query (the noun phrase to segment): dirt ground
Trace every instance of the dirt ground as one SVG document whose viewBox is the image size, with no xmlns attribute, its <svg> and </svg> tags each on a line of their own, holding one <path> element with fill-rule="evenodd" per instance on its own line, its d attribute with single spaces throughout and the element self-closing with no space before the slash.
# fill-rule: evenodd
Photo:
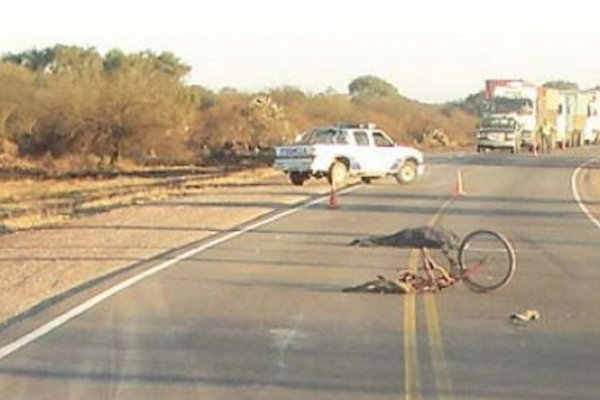
<svg viewBox="0 0 600 400">
<path fill-rule="evenodd" d="M 8 321 L 46 299 L 53 297 L 89 280 L 123 268 L 166 251 L 207 237 L 221 231 L 231 229 L 241 223 L 280 207 L 298 202 L 312 195 L 328 193 L 328 187 L 325 181 L 312 181 L 303 187 L 291 186 L 281 173 L 274 171 L 237 184 L 231 180 L 221 187 L 199 188 L 189 195 L 149 204 L 121 208 L 60 223 L 47 227 L 0 235 L 0 322 Z M 590 169 L 584 170 L 580 179 L 582 196 L 596 215 L 600 214 L 600 165 L 593 165 Z"/>
<path fill-rule="evenodd" d="M 115 170 L 88 171 L 37 176 L 35 172 L 24 172 L 20 175 L 13 170 L 0 168 L 0 231 L 13 231 L 34 228 L 46 223 L 56 223 L 70 219 L 75 215 L 90 214 L 132 204 L 144 204 L 195 192 L 198 188 L 234 182 L 240 183 L 257 179 L 264 174 L 272 173 L 271 168 L 257 166 L 253 167 L 235 166 L 221 166 L 145 167 Z"/>
</svg>

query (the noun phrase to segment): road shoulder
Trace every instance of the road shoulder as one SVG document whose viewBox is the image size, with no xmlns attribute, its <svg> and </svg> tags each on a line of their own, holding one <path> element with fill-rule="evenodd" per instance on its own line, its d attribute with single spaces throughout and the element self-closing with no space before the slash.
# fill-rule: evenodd
<svg viewBox="0 0 600 400">
<path fill-rule="evenodd" d="M 576 189 L 580 197 L 581 204 L 585 207 L 591 215 L 596 221 L 600 221 L 600 158 L 597 158 L 592 161 L 584 165 L 581 169 L 575 183 Z"/>
<path fill-rule="evenodd" d="M 327 192 L 328 186 L 319 180 L 300 188 L 290 185 L 282 174 L 274 178 L 235 185 L 203 188 L 191 195 L 156 203 L 116 209 L 108 212 L 84 217 L 47 227 L 33 230 L 22 231 L 0 236 L 0 319 L 5 326 L 46 300 L 59 296 L 98 278 L 111 275 L 144 261 L 163 255 L 168 250 L 182 247 L 232 229 L 249 220 Z"/>
</svg>

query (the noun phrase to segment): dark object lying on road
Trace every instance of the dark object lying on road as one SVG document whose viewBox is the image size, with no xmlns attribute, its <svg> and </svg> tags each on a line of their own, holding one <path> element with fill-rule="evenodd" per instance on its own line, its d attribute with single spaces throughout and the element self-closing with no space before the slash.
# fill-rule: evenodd
<svg viewBox="0 0 600 400">
<path fill-rule="evenodd" d="M 441 249 L 446 253 L 453 250 L 458 250 L 462 239 L 455 233 L 439 226 L 422 226 L 414 228 L 407 228 L 391 235 L 373 236 L 362 239 L 356 239 L 350 243 L 351 245 L 365 247 L 384 246 L 388 247 Z"/>
<path fill-rule="evenodd" d="M 412 293 L 415 291 L 413 286 L 399 280 L 394 280 L 388 279 L 382 276 L 378 276 L 376 280 L 366 282 L 366 283 L 342 289 L 342 292 L 351 293 L 367 293 L 390 294 L 401 294 Z"/>
</svg>

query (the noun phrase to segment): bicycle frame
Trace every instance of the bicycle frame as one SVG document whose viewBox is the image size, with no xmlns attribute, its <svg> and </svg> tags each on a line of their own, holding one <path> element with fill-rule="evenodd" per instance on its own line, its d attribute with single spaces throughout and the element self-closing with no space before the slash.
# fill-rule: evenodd
<svg viewBox="0 0 600 400">
<path fill-rule="evenodd" d="M 470 275 L 475 273 L 485 264 L 489 257 L 485 256 L 479 261 L 464 269 L 461 269 L 459 273 L 452 272 L 453 261 L 449 259 L 451 267 L 447 269 L 436 264 L 429 256 L 425 256 L 421 268 L 426 272 L 421 274 L 406 269 L 398 270 L 397 275 L 399 281 L 412 286 L 415 292 L 430 292 L 439 291 L 445 288 L 452 286 Z M 439 276 L 435 276 L 436 271 Z"/>
</svg>

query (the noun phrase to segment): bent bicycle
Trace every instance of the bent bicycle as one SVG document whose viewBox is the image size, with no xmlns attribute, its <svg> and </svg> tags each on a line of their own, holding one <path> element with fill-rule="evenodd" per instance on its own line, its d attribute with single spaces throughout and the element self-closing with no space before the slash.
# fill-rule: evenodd
<svg viewBox="0 0 600 400">
<path fill-rule="evenodd" d="M 516 257 L 514 249 L 509 240 L 499 232 L 491 230 L 477 230 L 468 234 L 462 241 L 459 248 L 457 259 L 453 258 L 451 254 L 446 254 L 449 264 L 449 268 L 445 268 L 436 263 L 428 253 L 426 249 L 421 249 L 423 256 L 422 272 L 418 270 L 402 269 L 397 272 L 397 280 L 413 287 L 416 292 L 425 291 L 436 291 L 453 285 L 460 281 L 464 282 L 468 289 L 481 293 L 499 289 L 507 285 L 514 275 L 516 268 Z"/>
</svg>

